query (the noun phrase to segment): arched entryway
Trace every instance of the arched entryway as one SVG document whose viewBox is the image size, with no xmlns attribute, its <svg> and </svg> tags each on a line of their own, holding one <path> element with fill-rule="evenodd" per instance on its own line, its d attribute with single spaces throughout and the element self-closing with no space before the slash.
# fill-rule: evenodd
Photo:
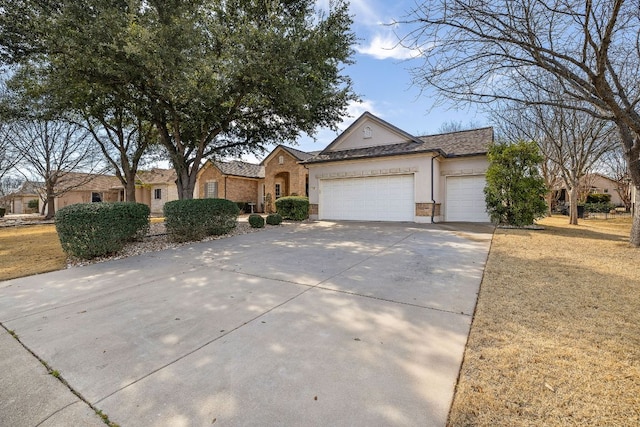
<svg viewBox="0 0 640 427">
<path fill-rule="evenodd" d="M 289 172 L 281 172 L 276 174 L 274 178 L 274 186 L 273 190 L 274 194 L 274 199 L 285 196 L 289 196 L 290 186 L 290 176 Z"/>
</svg>

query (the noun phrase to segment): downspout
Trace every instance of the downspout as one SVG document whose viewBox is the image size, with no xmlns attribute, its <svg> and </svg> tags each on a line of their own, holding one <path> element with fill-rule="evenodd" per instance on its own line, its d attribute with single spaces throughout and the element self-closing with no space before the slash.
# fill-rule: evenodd
<svg viewBox="0 0 640 427">
<path fill-rule="evenodd" d="M 431 223 L 436 223 L 435 218 L 434 220 L 435 214 L 435 208 L 436 202 L 434 198 L 434 160 L 441 155 L 439 153 L 431 158 L 431 200 L 432 204 L 431 215 Z"/>
<path fill-rule="evenodd" d="M 225 175 L 224 178 L 224 187 L 225 189 L 224 194 L 224 198 L 227 199 L 227 175 Z"/>
</svg>

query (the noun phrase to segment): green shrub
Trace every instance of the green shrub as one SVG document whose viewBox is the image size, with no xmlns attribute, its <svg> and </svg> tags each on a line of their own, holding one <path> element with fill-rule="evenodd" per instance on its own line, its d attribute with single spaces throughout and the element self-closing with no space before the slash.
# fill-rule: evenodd
<svg viewBox="0 0 640 427">
<path fill-rule="evenodd" d="M 604 194 L 595 193 L 591 194 L 588 194 L 586 198 L 586 204 L 606 204 L 611 202 L 611 194 Z"/>
<path fill-rule="evenodd" d="M 225 234 L 232 230 L 236 225 L 239 209 L 236 203 L 225 199 L 209 199 L 196 199 L 178 200 L 165 203 L 164 207 L 165 225 L 169 239 L 175 242 L 183 242 L 200 240 L 209 235 L 220 235 Z"/>
<path fill-rule="evenodd" d="M 285 219 L 300 221 L 304 220 L 308 218 L 309 206 L 309 200 L 307 197 L 297 196 L 289 196 L 285 197 L 282 197 L 276 200 L 275 204 L 277 213 L 281 215 Z"/>
<path fill-rule="evenodd" d="M 269 214 L 266 219 L 266 223 L 270 225 L 279 225 L 282 221 L 283 219 L 281 215 L 277 213 L 273 213 L 275 214 Z"/>
<path fill-rule="evenodd" d="M 261 215 L 257 214 L 251 214 L 248 218 L 249 225 L 253 228 L 263 228 L 265 224 L 265 220 L 264 219 Z"/>
<path fill-rule="evenodd" d="M 585 212 L 594 213 L 608 213 L 612 210 L 615 209 L 615 205 L 614 205 L 610 203 L 603 202 L 599 203 L 586 203 L 584 204 L 584 208 Z"/>
<path fill-rule="evenodd" d="M 37 210 L 39 206 L 39 203 L 37 199 L 33 199 L 28 201 L 27 206 L 29 209 L 33 209 Z"/>
<path fill-rule="evenodd" d="M 55 216 L 55 226 L 63 249 L 67 254 L 81 258 L 87 259 L 119 252 L 125 243 L 142 237 L 149 231 L 149 207 L 145 204 L 126 202 L 118 202 L 116 203 L 93 203 L 75 204 L 59 209 Z"/>
</svg>

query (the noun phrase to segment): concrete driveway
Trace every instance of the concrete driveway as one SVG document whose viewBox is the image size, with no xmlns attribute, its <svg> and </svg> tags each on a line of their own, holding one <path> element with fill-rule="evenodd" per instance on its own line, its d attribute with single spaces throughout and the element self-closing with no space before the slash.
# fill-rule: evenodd
<svg viewBox="0 0 640 427">
<path fill-rule="evenodd" d="M 135 257 L 0 283 L 0 323 L 16 332 L 23 344 L 61 374 L 71 388 L 121 426 L 348 425 L 444 426 L 450 407 L 493 230 L 489 225 L 429 225 L 374 223 L 318 222 L 273 228 L 264 231 Z"/>
</svg>

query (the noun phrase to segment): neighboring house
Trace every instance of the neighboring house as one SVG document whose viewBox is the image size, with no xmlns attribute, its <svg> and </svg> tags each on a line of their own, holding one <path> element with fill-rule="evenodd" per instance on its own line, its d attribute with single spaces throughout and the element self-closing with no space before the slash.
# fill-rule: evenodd
<svg viewBox="0 0 640 427">
<path fill-rule="evenodd" d="M 86 173 L 72 172 L 68 172 L 56 181 L 55 192 L 61 194 L 55 198 L 55 209 L 57 210 L 63 207 L 79 203 L 102 202 L 111 202 L 122 201 L 124 198 L 124 189 L 117 177 L 109 175 L 102 175 Z"/>
<path fill-rule="evenodd" d="M 319 152 L 310 153 L 295 149 L 282 145 L 278 145 L 261 163 L 264 168 L 264 195 L 270 194 L 273 202 L 280 197 L 293 195 L 308 196 L 308 171 L 306 167 L 299 163 L 309 159 Z"/>
<path fill-rule="evenodd" d="M 624 203 L 617 190 L 618 182 L 604 175 L 596 173 L 587 174 L 580 179 L 580 187 L 578 193 L 579 200 L 584 200 L 588 194 L 609 194 L 611 197 L 611 203 L 617 206 L 624 206 Z M 556 194 L 555 199 L 560 206 L 569 206 L 569 195 L 566 187 L 563 183 L 560 187 L 555 189 Z"/>
<path fill-rule="evenodd" d="M 586 174 L 581 181 L 581 190 L 588 194 L 607 194 L 611 195 L 611 203 L 617 206 L 624 206 L 624 203 L 617 190 L 618 186 L 618 182 L 602 174 L 592 173 L 594 174 Z"/>
<path fill-rule="evenodd" d="M 25 181 L 17 191 L 9 194 L 4 198 L 8 208 L 8 213 L 21 214 L 34 213 L 38 213 L 43 204 L 40 199 L 40 195 L 44 184 L 39 182 Z M 34 209 L 28 207 L 29 201 L 36 200 L 38 204 L 38 208 Z"/>
<path fill-rule="evenodd" d="M 177 176 L 174 169 L 163 169 L 155 168 L 148 171 L 138 171 L 136 183 L 136 202 L 146 204 L 150 207 L 151 215 L 158 215 L 163 214 L 164 204 L 169 201 L 178 200 L 178 195 L 176 181 Z"/>
<path fill-rule="evenodd" d="M 302 162 L 309 170 L 310 219 L 426 222 L 447 221 L 488 222 L 484 194 L 485 174 L 489 164 L 486 154 L 489 146 L 493 141 L 493 128 L 485 128 L 430 136 L 416 137 L 371 114 L 366 112 L 322 151 L 317 155 Z"/>
<path fill-rule="evenodd" d="M 255 211 L 263 211 L 263 183 L 265 176 L 265 170 L 263 166 L 235 160 L 230 162 L 214 161 L 208 160 L 198 173 L 196 189 L 194 197 L 199 198 L 221 198 L 230 200 L 236 202 L 242 202 L 249 203 L 254 207 Z"/>
</svg>

